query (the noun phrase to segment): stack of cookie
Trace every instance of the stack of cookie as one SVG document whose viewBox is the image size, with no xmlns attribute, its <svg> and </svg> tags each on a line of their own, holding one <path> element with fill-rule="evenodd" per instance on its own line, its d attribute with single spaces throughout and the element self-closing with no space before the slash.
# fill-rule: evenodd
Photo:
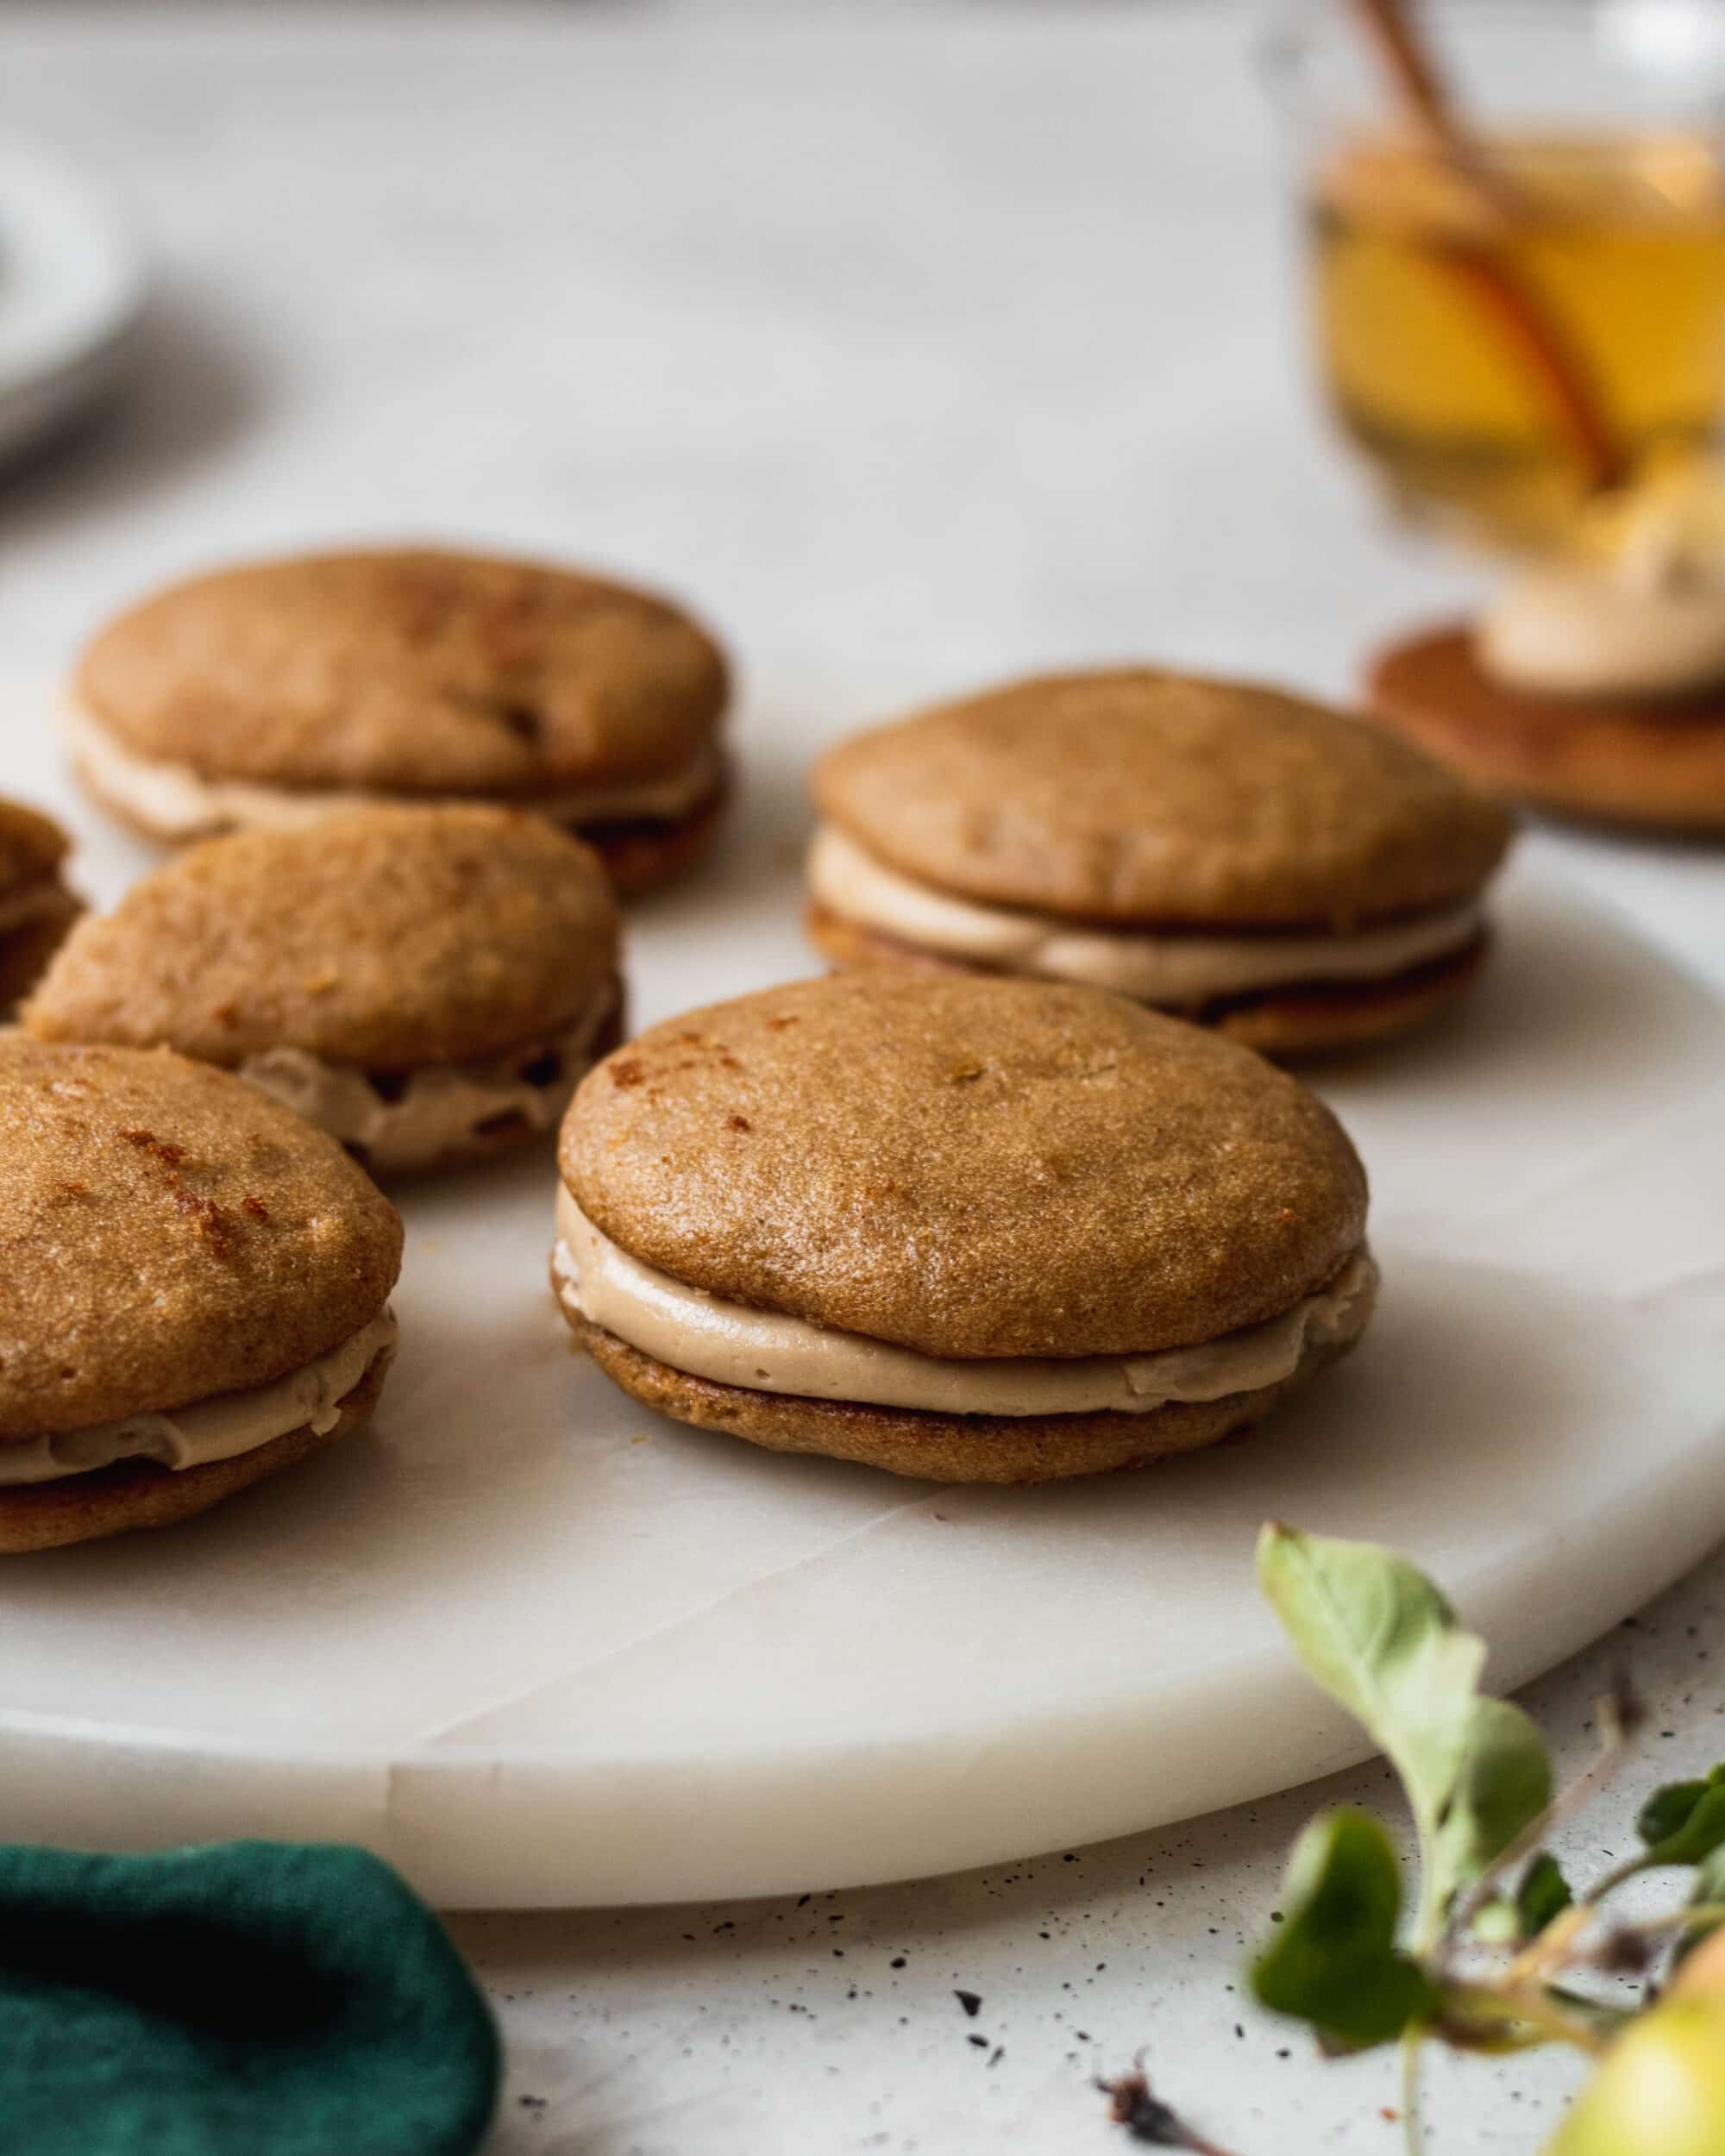
<svg viewBox="0 0 1725 2156">
<path fill-rule="evenodd" d="M 3 1211 L 10 1274 L 28 1282 L 0 1312 L 0 1550 L 32 1550 L 183 1519 L 354 1428 L 371 1413 L 395 1344 L 386 1300 L 403 1249 L 401 1218 L 372 1179 L 486 1160 L 555 1129 L 582 1073 L 622 1038 L 625 1011 L 617 894 L 656 888 L 693 862 L 714 831 L 728 781 L 718 736 L 728 676 L 717 645 L 681 611 L 652 597 L 564 569 L 418 550 L 310 557 L 223 573 L 153 597 L 97 636 L 80 663 L 67 718 L 74 768 L 97 801 L 144 835 L 185 847 L 106 915 L 85 917 L 59 874 L 66 839 L 34 812 L 0 804 L 0 997 L 22 1024 L 0 1056 L 0 1111 L 12 1143 Z"/>
<path fill-rule="evenodd" d="M 925 1478 L 1028 1483 L 1142 1463 L 1239 1433 L 1359 1339 L 1376 1299 L 1363 1169 L 1345 1133 L 1311 1094 L 1260 1059 L 1362 1047 L 1432 1018 L 1474 979 L 1488 950 L 1483 893 L 1511 837 L 1504 812 L 1415 750 L 1353 718 L 1264 688 L 1138 669 L 1030 680 L 926 711 L 838 745 L 812 776 L 821 820 L 808 858 L 808 931 L 838 975 L 700 1011 L 651 1029 L 585 1080 L 564 1125 L 554 1285 L 577 1337 L 618 1384 L 660 1412 L 779 1451 L 819 1452 Z"/>
<path fill-rule="evenodd" d="M 16 1162 L 0 1211 L 21 1293 L 0 1311 L 0 1549 L 30 1550 L 187 1517 L 357 1426 L 372 1411 L 392 1355 L 403 1224 L 376 1180 L 488 1161 L 561 1127 L 553 1285 L 570 1326 L 598 1366 L 640 1401 L 697 1427 L 925 1478 L 1027 1484 L 1145 1463 L 1241 1433 L 1359 1340 L 1375 1302 L 1364 1171 L 1346 1132 L 1310 1091 L 1265 1060 L 1361 1046 L 1408 1030 L 1454 1000 L 1485 958 L 1484 891 L 1510 837 L 1504 813 L 1408 745 L 1353 718 L 1266 689 L 1136 668 L 1017 682 L 842 743 L 817 768 L 807 924 L 834 974 L 687 1013 L 627 1041 L 618 899 L 666 882 L 708 842 L 724 799 L 726 665 L 711 637 L 666 601 L 568 570 L 423 550 L 320 555 L 217 573 L 148 599 L 97 636 L 79 665 L 69 719 L 74 767 L 92 796 L 136 829 L 182 848 L 106 914 L 76 919 L 57 830 L 26 810 L 0 811 L 0 987 L 20 1020 L 0 1050 L 0 1106 Z"/>
</svg>

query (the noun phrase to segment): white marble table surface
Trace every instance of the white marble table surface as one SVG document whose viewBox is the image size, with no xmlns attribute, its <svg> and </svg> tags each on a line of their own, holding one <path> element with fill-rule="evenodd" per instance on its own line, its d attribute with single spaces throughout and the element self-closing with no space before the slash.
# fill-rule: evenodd
<svg viewBox="0 0 1725 2156">
<path fill-rule="evenodd" d="M 1466 591 L 1462 574 L 1383 530 L 1314 417 L 1301 370 L 1293 243 L 1276 147 L 1247 67 L 1245 18 L 1227 7 L 788 7 L 86 8 L 0 5 L 0 122 L 52 135 L 107 169 L 154 241 L 163 283 L 135 398 L 102 433 L 0 484 L 0 654 L 10 673 L 55 667 L 92 619 L 141 584 L 226 554 L 331 537 L 424 532 L 593 557 L 687 590 L 764 672 L 954 686 L 1028 664 L 1146 652 L 1343 689 L 1364 642 Z M 1264 1926 L 1289 1838 L 1320 1797 L 1384 1796 L 1371 1770 L 1181 1829 L 936 1883 L 743 1906 L 460 1921 L 457 1933 L 498 1996 L 513 2062 L 497 2150 L 517 2156 L 838 2156 L 841 2151 L 1101 2151 L 1119 2143 L 1088 2083 L 1144 2046 L 1161 2085 L 1241 2154 L 1395 2147 L 1392 2076 L 1379 2061 L 1327 2068 L 1238 1996 L 1242 1944 Z M 1626 1646 L 1654 1702 L 1659 1766 L 1694 1769 L 1725 1748 L 1725 1563 L 1716 1558 L 1615 1639 L 1536 1686 L 1529 1702 L 1577 1758 L 1601 1671 Z M 1529 838 L 1725 985 L 1725 854 L 1537 831 Z M 1534 2147 L 1569 2078 L 1560 2064 L 1438 2074 L 1440 2148 Z M 1614 1847 L 1624 1820 L 1609 1802 L 1572 1837 L 1578 1852 Z"/>
</svg>

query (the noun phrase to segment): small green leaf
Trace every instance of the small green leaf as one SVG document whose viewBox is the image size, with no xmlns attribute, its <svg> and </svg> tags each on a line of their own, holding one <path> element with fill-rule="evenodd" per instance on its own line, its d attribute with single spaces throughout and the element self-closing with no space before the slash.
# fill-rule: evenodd
<svg viewBox="0 0 1725 2156">
<path fill-rule="evenodd" d="M 1725 1905 L 1725 1845 L 1720 1845 L 1699 1863 L 1691 1901 L 1697 1906 Z"/>
<path fill-rule="evenodd" d="M 1655 1789 L 1644 1803 L 1636 1819 L 1636 1830 L 1643 1842 L 1650 1847 L 1669 1838 L 1682 1828 L 1709 1786 L 1704 1779 L 1667 1783 Z"/>
<path fill-rule="evenodd" d="M 1521 1938 L 1533 1940 L 1572 1902 L 1573 1896 L 1557 1861 L 1549 1852 L 1541 1852 L 1534 1858 L 1522 1876 L 1515 1896 Z"/>
<path fill-rule="evenodd" d="M 1539 1729 L 1521 1710 L 1507 1702 L 1476 1697 L 1466 1716 L 1465 1747 L 1459 1771 L 1439 1824 L 1431 1860 L 1434 1874 L 1430 1890 L 1438 1908 L 1446 1909 L 1453 1895 L 1479 1877 L 1552 1800 L 1552 1776 L 1546 1747 Z"/>
<path fill-rule="evenodd" d="M 1693 1914 L 1686 1928 L 1678 1936 L 1673 1952 L 1673 1965 L 1680 1965 L 1705 1940 L 1716 1936 L 1725 1922 L 1725 1845 L 1713 1851 L 1697 1867 L 1689 1906 Z"/>
<path fill-rule="evenodd" d="M 1725 1845 L 1725 1783 L 1709 1781 L 1701 1783 L 1672 1784 L 1655 1792 L 1640 1814 L 1637 1826 L 1648 1845 L 1644 1862 L 1647 1866 L 1698 1864 Z M 1661 1833 L 1648 1834 L 1648 1823 L 1657 1827 L 1668 1818 L 1676 1821 Z M 1685 1796 L 1690 1790 L 1699 1791 L 1692 1799 Z"/>
<path fill-rule="evenodd" d="M 1311 2023 L 1332 2048 L 1358 2049 L 1392 2040 L 1433 2003 L 1435 1995 L 1419 1967 L 1395 1945 L 1402 1899 L 1400 1868 L 1383 1827 L 1363 1811 L 1339 1810 L 1318 1816 L 1306 1827 L 1290 1860 L 1283 1902 L 1284 1921 L 1251 1971 L 1254 1990 L 1264 2005 Z"/>
<path fill-rule="evenodd" d="M 1454 1780 L 1461 1758 L 1460 1711 L 1471 1700 L 1484 1658 L 1484 1644 L 1458 1627 L 1449 1605 L 1433 1584 L 1397 1553 L 1376 1545 L 1309 1535 L 1271 1523 L 1261 1533 L 1257 1554 L 1261 1583 L 1305 1668 L 1319 1684 L 1358 1718 L 1400 1771 L 1417 1808 L 1434 1816 Z"/>
<path fill-rule="evenodd" d="M 1307 1535 L 1272 1523 L 1260 1535 L 1257 1558 L 1262 1583 L 1308 1674 L 1359 1720 L 1402 1776 L 1418 1827 L 1426 1867 L 1421 1931 L 1427 1938 L 1452 1896 L 1477 1879 L 1549 1801 L 1550 1772 L 1544 1739 L 1519 1708 L 1480 1696 L 1477 1688 L 1486 1653 L 1483 1640 L 1461 1625 L 1439 1589 L 1405 1558 L 1377 1545 Z"/>
</svg>

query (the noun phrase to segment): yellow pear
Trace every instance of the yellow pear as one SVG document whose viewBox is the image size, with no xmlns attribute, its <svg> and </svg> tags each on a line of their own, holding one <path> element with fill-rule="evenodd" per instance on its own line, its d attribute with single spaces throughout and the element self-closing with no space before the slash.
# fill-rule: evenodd
<svg viewBox="0 0 1725 2156">
<path fill-rule="evenodd" d="M 1695 1985 L 1668 1996 L 1617 2039 L 1548 2147 L 1545 2156 L 1725 2156 L 1725 1989 Z M 1714 1987 L 1725 1980 L 1725 1965 L 1714 1969 Z"/>
</svg>

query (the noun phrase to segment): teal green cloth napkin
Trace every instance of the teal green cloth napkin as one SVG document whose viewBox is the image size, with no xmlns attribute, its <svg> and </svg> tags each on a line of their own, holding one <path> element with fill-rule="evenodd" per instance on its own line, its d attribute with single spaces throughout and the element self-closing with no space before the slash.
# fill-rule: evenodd
<svg viewBox="0 0 1725 2156">
<path fill-rule="evenodd" d="M 96 1856 L 0 1844 L 0 2156 L 467 2156 L 484 2134 L 495 2106 L 500 2050 L 490 2010 L 437 1921 L 388 1865 L 355 1847 L 247 1841 L 144 1857 Z"/>
</svg>

